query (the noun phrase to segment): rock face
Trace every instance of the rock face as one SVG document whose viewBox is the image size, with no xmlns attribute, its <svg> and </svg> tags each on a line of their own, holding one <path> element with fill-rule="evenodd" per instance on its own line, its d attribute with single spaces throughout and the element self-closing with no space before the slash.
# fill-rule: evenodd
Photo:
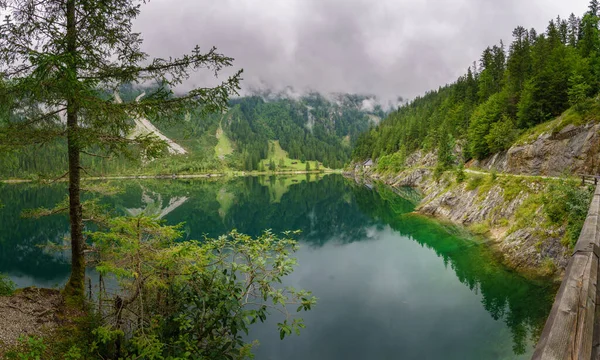
<svg viewBox="0 0 600 360">
<path fill-rule="evenodd" d="M 512 227 L 517 221 L 518 208 L 532 195 L 544 190 L 544 183 L 539 180 L 528 180 L 527 191 L 522 191 L 517 195 L 509 199 L 505 198 L 505 191 L 499 181 L 484 189 L 477 188 L 469 189 L 467 183 L 456 184 L 452 176 L 438 180 L 433 179 L 433 171 L 425 168 L 414 168 L 395 175 L 382 175 L 367 172 L 361 176 L 380 181 L 394 187 L 412 186 L 420 189 L 425 195 L 418 207 L 417 212 L 449 221 L 462 226 L 484 226 L 491 241 L 491 245 L 497 250 L 506 265 L 521 272 L 547 275 L 549 267 L 563 271 L 568 262 L 569 250 L 561 244 L 561 239 L 564 234 L 564 229 L 546 229 L 542 227 L 542 208 L 536 210 L 535 220 L 520 228 Z"/>
<path fill-rule="evenodd" d="M 493 247 L 497 249 L 508 266 L 521 271 L 540 273 L 553 266 L 561 272 L 566 267 L 571 251 L 560 243 L 566 228 L 547 229 L 543 227 L 544 220 L 541 206 L 528 210 L 534 218 L 515 227 L 519 220 L 519 208 L 527 201 L 529 197 L 544 191 L 545 184 L 541 181 L 533 179 L 527 180 L 529 188 L 515 196 L 505 197 L 505 188 L 499 184 L 488 185 L 484 190 L 479 188 L 469 189 L 466 184 L 455 184 L 453 179 L 434 180 L 432 169 L 436 164 L 436 154 L 418 151 L 408 156 L 405 166 L 410 169 L 399 174 L 383 176 L 375 173 L 370 169 L 360 175 L 380 180 L 392 186 L 409 186 L 419 188 L 425 195 L 417 210 L 421 213 L 450 221 L 459 225 L 478 227 L 491 238 Z M 580 126 L 568 125 L 559 131 L 550 129 L 526 144 L 515 145 L 507 151 L 495 154 L 481 161 L 472 161 L 465 166 L 497 171 L 501 173 L 525 175 L 558 176 L 565 174 L 587 174 L 594 175 L 600 173 L 600 123 L 590 123 Z M 458 147 L 454 152 L 458 157 L 461 152 Z"/>
<path fill-rule="evenodd" d="M 513 146 L 508 151 L 496 154 L 481 161 L 475 161 L 468 165 L 485 169 L 516 174 L 559 176 L 565 173 L 578 174 L 596 174 L 600 169 L 600 158 L 598 153 L 600 149 L 600 124 L 590 124 L 580 126 L 569 125 L 556 133 L 543 133 L 534 141 L 528 144 Z"/>
</svg>

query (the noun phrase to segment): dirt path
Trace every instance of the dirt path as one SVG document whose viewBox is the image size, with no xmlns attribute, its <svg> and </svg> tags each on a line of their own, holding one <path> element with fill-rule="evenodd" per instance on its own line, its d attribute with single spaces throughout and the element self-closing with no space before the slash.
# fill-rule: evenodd
<svg viewBox="0 0 600 360">
<path fill-rule="evenodd" d="M 503 177 L 511 176 L 509 177 L 528 178 L 549 179 L 556 180 L 565 179 L 565 177 L 547 176 L 538 175 L 516 174 L 504 173 L 498 172 L 495 176 L 505 176 Z M 471 174 L 489 175 L 492 173 L 483 171 L 468 169 L 464 169 L 464 171 Z M 592 178 L 586 177 L 585 182 L 587 184 L 596 184 Z M 577 177 L 581 178 L 581 176 L 575 175 L 571 175 L 571 178 L 575 178 Z"/>
<path fill-rule="evenodd" d="M 18 344 L 18 340 L 20 336 L 38 336 L 47 335 L 60 326 L 59 313 L 63 303 L 63 299 L 59 291 L 52 289 L 27 288 L 19 290 L 12 296 L 0 297 L 0 358 L 4 357 L 3 351 Z"/>
<path fill-rule="evenodd" d="M 531 178 L 556 179 L 560 179 L 561 177 L 544 176 L 538 175 L 515 174 L 505 173 L 499 172 L 495 174 L 498 176 L 510 176 L 514 177 Z M 492 173 L 483 171 L 468 169 L 464 169 L 465 172 L 473 174 L 489 175 Z"/>
</svg>

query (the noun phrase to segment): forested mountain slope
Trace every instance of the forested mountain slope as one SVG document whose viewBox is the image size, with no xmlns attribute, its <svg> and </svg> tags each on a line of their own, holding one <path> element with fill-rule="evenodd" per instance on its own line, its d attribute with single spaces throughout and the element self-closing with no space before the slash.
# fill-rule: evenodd
<svg viewBox="0 0 600 360">
<path fill-rule="evenodd" d="M 369 96 L 346 94 L 333 94 L 325 95 L 314 92 L 292 97 L 284 94 L 263 91 L 252 95 L 232 99 L 226 113 L 201 116 L 199 112 L 192 111 L 179 122 L 166 122 L 159 118 L 149 119 L 163 134 L 183 147 L 188 153 L 181 155 L 169 155 L 150 162 L 144 161 L 142 154 L 133 158 L 107 158 L 83 155 L 84 166 L 89 175 L 148 173 L 182 173 L 221 171 L 229 169 L 242 170 L 269 170 L 269 161 L 275 158 L 281 161 L 274 166 L 282 170 L 292 163 L 299 169 L 307 161 L 312 161 L 313 166 L 318 162 L 328 168 L 340 168 L 350 160 L 352 149 L 360 134 L 379 121 L 386 115 L 374 98 Z M 63 142 L 46 144 L 36 148 L 24 148 L 0 155 L 0 177 L 7 178 L 45 176 L 55 176 L 66 172 L 66 146 Z M 119 92 L 124 102 L 134 101 L 137 96 L 152 89 L 129 86 L 122 86 Z M 282 154 L 279 159 L 272 154 L 278 150 Z"/>
<path fill-rule="evenodd" d="M 597 96 L 600 86 L 600 65 L 599 8 L 597 0 L 592 0 L 588 11 L 580 18 L 573 14 L 567 19 L 556 18 L 551 20 L 544 32 L 518 27 L 513 31 L 513 41 L 507 46 L 501 43 L 485 49 L 478 63 L 474 63 L 467 72 L 453 83 L 441 87 L 415 99 L 391 114 L 378 125 L 361 135 L 353 154 L 354 160 L 379 159 L 380 168 L 396 170 L 403 167 L 406 156 L 416 150 L 437 151 L 439 168 L 448 168 L 455 160 L 451 153 L 457 143 L 462 145 L 463 153 L 462 160 L 483 159 L 490 155 L 507 149 L 540 124 L 562 115 L 559 131 L 570 124 L 578 125 L 600 119 L 600 107 Z"/>
<path fill-rule="evenodd" d="M 231 143 L 233 148 L 224 155 L 217 152 L 214 157 L 226 160 L 230 167 L 246 170 L 259 170 L 260 160 L 269 158 L 269 141 L 276 140 L 292 159 L 319 161 L 329 168 L 341 168 L 350 158 L 351 152 L 359 134 L 383 117 L 384 113 L 380 106 L 372 108 L 364 104 L 373 99 L 364 95 L 336 94 L 328 96 L 313 92 L 296 99 L 275 94 L 264 94 L 242 97 L 230 100 L 230 109 L 224 114 L 214 114 L 206 118 L 189 117 L 185 123 L 170 128 L 157 121 L 157 126 L 162 129 L 176 141 L 186 143 L 193 149 L 196 142 L 198 152 L 204 147 L 205 153 L 210 152 L 208 144 L 218 145 L 223 134 Z M 200 144 L 199 139 L 204 136 L 205 140 Z"/>
</svg>

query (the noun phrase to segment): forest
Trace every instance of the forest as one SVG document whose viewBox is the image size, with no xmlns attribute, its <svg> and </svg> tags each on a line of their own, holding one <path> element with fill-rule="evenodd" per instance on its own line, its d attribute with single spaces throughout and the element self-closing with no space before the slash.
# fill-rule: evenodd
<svg viewBox="0 0 600 360">
<path fill-rule="evenodd" d="M 406 155 L 416 150 L 438 151 L 438 163 L 443 169 L 455 162 L 452 153 L 456 145 L 462 147 L 462 160 L 483 159 L 494 153 L 506 150 L 517 141 L 520 135 L 539 124 L 562 115 L 564 119 L 563 124 L 573 123 L 577 125 L 600 114 L 600 107 L 594 98 L 600 89 L 600 64 L 599 9 L 598 0 L 592 0 L 586 13 L 581 18 L 572 13 L 567 19 L 558 18 L 550 20 L 544 32 L 540 32 L 520 26 L 514 29 L 512 42 L 507 46 L 502 42 L 484 50 L 479 61 L 470 66 L 465 74 L 452 83 L 418 97 L 393 112 L 376 127 L 372 127 L 359 138 L 353 153 L 354 160 L 379 159 L 384 168 L 397 170 L 403 166 Z"/>
<path fill-rule="evenodd" d="M 287 151 L 290 159 L 317 161 L 330 168 L 340 168 L 351 159 L 352 148 L 360 134 L 368 129 L 369 125 L 386 116 L 379 104 L 372 109 L 364 107 L 363 102 L 372 98 L 365 95 L 341 94 L 324 95 L 316 92 L 310 92 L 296 99 L 268 91 L 264 91 L 242 97 L 232 98 L 229 103 L 229 109 L 223 113 L 203 114 L 199 111 L 190 111 L 186 117 L 175 121 L 155 117 L 150 119 L 162 132 L 189 151 L 185 156 L 166 156 L 144 164 L 141 154 L 133 149 L 130 156 L 102 157 L 83 154 L 82 161 L 88 174 L 94 176 L 151 172 L 156 173 L 194 173 L 217 172 L 229 169 L 250 171 L 261 170 L 260 161 L 268 158 L 269 141 L 278 140 L 283 150 Z M 38 178 L 58 176 L 67 171 L 66 141 L 60 139 L 55 141 L 32 147 L 14 148 L 0 155 L 0 178 Z M 144 91 L 148 93 L 156 91 L 156 86 L 135 86 L 126 83 L 120 87 L 119 92 L 124 102 L 131 102 Z M 215 135 L 220 129 L 232 143 L 231 153 L 221 157 L 214 151 L 219 141 Z"/>
</svg>

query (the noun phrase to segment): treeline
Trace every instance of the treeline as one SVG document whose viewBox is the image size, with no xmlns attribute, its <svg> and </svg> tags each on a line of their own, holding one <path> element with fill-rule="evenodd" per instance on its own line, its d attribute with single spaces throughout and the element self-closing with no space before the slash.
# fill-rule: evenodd
<svg viewBox="0 0 600 360">
<path fill-rule="evenodd" d="M 560 115 L 572 106 L 578 117 L 588 116 L 598 111 L 597 101 L 588 99 L 600 91 L 600 47 L 598 1 L 592 0 L 588 10 L 581 19 L 573 14 L 567 19 L 556 18 L 550 21 L 544 34 L 519 26 L 513 32 L 513 39 L 507 50 L 503 43 L 485 49 L 478 64 L 474 63 L 456 82 L 427 93 L 392 113 L 377 127 L 372 128 L 360 136 L 353 154 L 353 159 L 381 158 L 391 166 L 401 166 L 406 155 L 418 149 L 438 150 L 441 166 L 448 166 L 452 161 L 450 153 L 458 140 L 462 145 L 465 161 L 473 158 L 482 159 L 493 153 L 507 149 L 513 144 L 521 132 Z"/>
<path fill-rule="evenodd" d="M 279 140 L 282 148 L 288 152 L 289 157 L 294 159 L 319 161 L 329 168 L 340 168 L 350 159 L 351 147 L 360 133 L 368 128 L 369 119 L 367 113 L 361 110 L 359 104 L 337 104 L 329 101 L 319 94 L 313 93 L 299 100 L 281 99 L 274 101 L 266 101 L 261 97 L 255 96 L 236 99 L 231 101 L 231 108 L 226 117 L 227 121 L 223 124 L 225 132 L 238 146 L 243 157 L 242 162 L 244 170 L 257 170 L 260 160 L 267 157 L 268 149 L 268 140 Z"/>
<path fill-rule="evenodd" d="M 268 158 L 269 141 L 278 140 L 283 150 L 287 151 L 290 158 L 302 161 L 318 161 L 328 168 L 340 168 L 351 159 L 352 148 L 360 134 L 368 129 L 372 118 L 382 118 L 384 113 L 380 106 L 365 108 L 363 101 L 372 99 L 364 95 L 336 94 L 329 98 L 317 93 L 310 93 L 297 99 L 272 94 L 243 97 L 231 100 L 229 110 L 223 114 L 201 115 L 200 111 L 190 111 L 184 120 L 166 122 L 159 118 L 150 119 L 164 134 L 188 150 L 188 154 L 184 156 L 169 156 L 147 162 L 140 153 L 130 157 L 104 158 L 102 153 L 82 154 L 83 166 L 88 176 L 149 173 L 153 174 L 192 173 L 220 171 L 226 168 L 241 170 L 259 170 L 261 160 Z M 63 140 L 38 146 L 18 148 L 0 154 L 0 178 L 31 178 L 59 176 L 67 172 L 66 144 Z M 232 142 L 233 152 L 219 159 L 215 151 L 218 140 L 215 136 L 219 127 Z M 124 85 L 119 88 L 120 97 L 126 102 L 133 101 L 141 93 L 153 89 Z"/>
</svg>

